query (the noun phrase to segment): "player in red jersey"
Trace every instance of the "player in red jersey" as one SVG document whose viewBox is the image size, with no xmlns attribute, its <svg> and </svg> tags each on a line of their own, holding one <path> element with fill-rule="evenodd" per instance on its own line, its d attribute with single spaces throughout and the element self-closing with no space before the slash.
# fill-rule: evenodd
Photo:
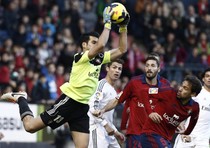
<svg viewBox="0 0 210 148">
<path fill-rule="evenodd" d="M 139 136 L 140 134 L 145 121 L 148 116 L 148 115 L 145 111 L 143 100 L 143 98 L 148 98 L 148 93 L 153 94 L 157 94 L 159 89 L 163 87 L 169 87 L 169 81 L 159 76 L 158 74 L 160 70 L 159 60 L 159 56 L 157 54 L 151 53 L 146 60 L 145 69 L 145 74 L 138 76 L 132 78 L 123 91 L 123 92 L 119 99 L 114 99 L 107 104 L 98 114 L 102 114 L 106 111 L 108 111 L 112 109 L 119 103 L 127 102 L 129 107 L 129 118 L 128 125 L 126 131 L 126 137 L 127 135 L 126 143 L 126 147 L 128 148 L 132 148 L 136 146 L 140 145 L 140 141 Z M 152 108 L 156 104 L 156 100 L 152 98 L 147 99 L 150 101 Z M 140 94 L 144 94 L 146 96 L 144 96 Z M 145 92 L 147 93 L 142 93 Z M 127 111 L 122 111 L 125 112 Z"/>
<path fill-rule="evenodd" d="M 197 121 L 199 113 L 199 107 L 198 103 L 194 101 L 191 97 L 197 96 L 201 90 L 202 86 L 201 82 L 197 77 L 193 76 L 186 76 L 184 80 L 179 88 L 177 92 L 171 87 L 167 88 L 160 89 L 158 94 L 149 94 L 150 97 L 155 97 L 157 101 L 155 108 L 152 110 L 148 102 L 148 98 L 145 98 L 144 104 L 147 112 L 148 112 L 149 116 L 146 121 L 143 127 L 142 132 L 140 136 L 141 148 L 163 148 L 168 147 L 166 148 L 171 148 L 172 146 L 170 142 L 172 140 L 172 136 L 174 135 L 177 128 L 180 123 L 189 117 L 191 117 L 189 125 L 185 131 L 177 131 L 178 133 L 187 135 L 191 133 Z"/>
</svg>

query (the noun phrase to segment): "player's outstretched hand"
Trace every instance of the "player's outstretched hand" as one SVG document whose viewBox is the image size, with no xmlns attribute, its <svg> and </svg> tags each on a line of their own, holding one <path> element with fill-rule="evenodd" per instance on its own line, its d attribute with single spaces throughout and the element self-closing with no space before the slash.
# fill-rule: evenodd
<svg viewBox="0 0 210 148">
<path fill-rule="evenodd" d="M 125 138 L 124 134 L 123 134 L 118 131 L 117 130 L 114 134 L 114 135 L 122 144 L 125 140 Z"/>
<path fill-rule="evenodd" d="M 182 141 L 186 143 L 187 142 L 191 142 L 191 137 L 188 135 L 181 135 L 181 137 Z"/>
<path fill-rule="evenodd" d="M 99 110 L 96 110 L 92 112 L 92 116 L 93 115 L 97 117 L 102 117 L 103 113 L 104 115 L 105 110 L 103 109 Z"/>
<path fill-rule="evenodd" d="M 114 12 L 113 11 L 111 7 L 109 6 L 105 7 L 105 8 L 103 12 L 103 22 L 105 26 L 105 28 L 110 29 L 111 29 L 111 18 Z"/>
<path fill-rule="evenodd" d="M 120 23 L 117 25 L 121 27 L 126 26 L 129 24 L 130 20 L 130 16 L 128 12 L 127 13 L 125 19 Z"/>
<path fill-rule="evenodd" d="M 152 121 L 156 123 L 160 123 L 162 119 L 162 118 L 158 113 L 154 112 L 152 112 L 149 116 L 149 117 Z"/>
</svg>

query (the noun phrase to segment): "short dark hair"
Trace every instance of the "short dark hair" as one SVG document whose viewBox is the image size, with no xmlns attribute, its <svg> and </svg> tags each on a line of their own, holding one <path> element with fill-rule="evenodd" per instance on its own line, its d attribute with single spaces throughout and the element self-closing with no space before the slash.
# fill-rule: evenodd
<svg viewBox="0 0 210 148">
<path fill-rule="evenodd" d="M 149 60 L 155 60 L 159 68 L 160 64 L 160 63 L 158 59 L 156 58 L 158 57 L 152 56 L 148 56 L 145 61 L 145 63 Z"/>
<path fill-rule="evenodd" d="M 113 62 L 115 62 L 119 63 L 123 65 L 124 64 L 124 60 L 120 59 L 116 59 L 107 64 L 107 67 L 110 67 L 111 66 Z"/>
<path fill-rule="evenodd" d="M 201 74 L 201 78 L 204 78 L 206 73 L 210 71 L 210 67 L 206 69 L 205 69 L 203 73 Z"/>
<path fill-rule="evenodd" d="M 79 45 L 81 48 L 82 50 L 82 43 L 85 42 L 87 43 L 89 40 L 91 35 L 92 36 L 99 38 L 99 36 L 100 36 L 98 32 L 90 32 L 88 33 L 82 34 L 79 41 Z"/>
<path fill-rule="evenodd" d="M 201 82 L 196 76 L 192 75 L 187 75 L 184 79 L 184 81 L 186 81 L 190 82 L 192 86 L 191 85 L 191 90 L 194 94 L 195 92 L 197 97 L 198 93 L 199 94 L 202 88 L 202 83 Z"/>
<path fill-rule="evenodd" d="M 148 56 L 149 57 L 153 57 L 157 58 L 157 59 L 159 62 L 160 64 L 160 55 L 159 54 L 155 52 L 151 52 Z"/>
</svg>

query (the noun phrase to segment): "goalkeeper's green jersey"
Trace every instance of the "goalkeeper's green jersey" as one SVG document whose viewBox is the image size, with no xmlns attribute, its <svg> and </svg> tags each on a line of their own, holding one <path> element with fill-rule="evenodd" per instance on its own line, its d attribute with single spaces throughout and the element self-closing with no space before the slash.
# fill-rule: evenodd
<svg viewBox="0 0 210 148">
<path fill-rule="evenodd" d="M 89 100 L 95 91 L 96 89 L 99 78 L 100 73 L 102 64 L 109 63 L 110 61 L 110 51 L 108 51 L 103 53 L 99 53 L 95 58 L 90 60 L 88 57 L 88 53 L 89 51 L 84 52 L 86 53 L 79 53 L 75 54 L 74 59 L 73 65 L 71 70 L 69 82 L 64 83 L 60 88 L 63 93 L 74 100 L 84 104 L 88 104 Z"/>
</svg>

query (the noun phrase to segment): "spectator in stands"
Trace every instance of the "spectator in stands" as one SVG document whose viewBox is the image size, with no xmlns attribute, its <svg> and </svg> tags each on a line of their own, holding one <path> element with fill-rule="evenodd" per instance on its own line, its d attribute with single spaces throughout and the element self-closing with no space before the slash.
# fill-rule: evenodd
<svg viewBox="0 0 210 148">
<path fill-rule="evenodd" d="M 91 1 L 86 1 L 85 3 L 85 7 L 83 13 L 82 11 L 80 15 L 82 19 L 84 19 L 85 24 L 84 25 L 85 32 L 92 31 L 96 28 L 95 27 L 97 21 L 97 17 L 95 11 L 95 5 L 94 5 L 95 3 Z"/>
<path fill-rule="evenodd" d="M 199 15 L 202 15 L 200 16 L 210 13 L 210 7 L 209 9 L 210 6 L 208 0 L 198 0 L 196 7 Z"/>
<path fill-rule="evenodd" d="M 199 16 L 197 14 L 193 5 L 189 5 L 187 11 L 186 15 L 185 16 L 183 22 L 184 20 L 183 24 L 184 22 L 185 27 L 187 27 L 189 23 L 190 24 L 191 23 L 197 25 L 195 26 L 199 26 Z"/>
<path fill-rule="evenodd" d="M 38 30 L 38 26 L 35 24 L 33 24 L 32 27 L 31 31 L 27 33 L 27 40 L 26 40 L 29 45 L 31 43 L 35 40 L 33 39 L 37 39 L 40 43 L 42 40 L 42 36 L 43 35 L 39 34 Z"/>
<path fill-rule="evenodd" d="M 76 50 L 76 44 L 74 43 L 67 43 L 69 44 L 65 44 L 65 46 L 60 53 L 59 57 L 58 55 L 58 59 L 57 63 L 63 65 L 65 67 L 72 67 L 74 54 L 76 53 L 75 48 Z M 70 70 L 69 68 L 68 70 Z"/>
<path fill-rule="evenodd" d="M 178 10 L 181 17 L 184 17 L 185 13 L 185 10 L 183 2 L 180 0 L 171 0 L 169 4 L 170 6 L 170 8 L 172 8 L 176 7 Z"/>
<path fill-rule="evenodd" d="M 18 27 L 18 28 L 15 33 L 13 37 L 14 44 L 24 47 L 26 44 L 27 35 L 26 32 L 26 28 L 24 24 L 20 24 Z"/>
<path fill-rule="evenodd" d="M 64 68 L 64 66 L 62 65 L 58 65 L 56 66 L 55 77 L 56 79 L 57 93 L 59 97 L 62 93 L 60 89 L 60 86 L 66 82 L 64 76 L 64 71 L 65 73 Z"/>
<path fill-rule="evenodd" d="M 25 80 L 24 80 L 26 84 L 27 88 L 26 91 L 28 94 L 30 98 L 31 96 L 32 90 L 34 86 L 34 70 L 33 69 L 29 67 L 30 68 L 26 68 L 26 73 Z"/>
<path fill-rule="evenodd" d="M 199 49 L 196 47 L 195 47 L 191 50 L 193 51 L 189 53 L 187 59 L 186 58 L 186 63 L 192 64 L 201 63 L 201 57 L 199 53 Z"/>
<path fill-rule="evenodd" d="M 39 103 L 43 104 L 47 104 L 49 99 L 47 98 L 50 98 L 49 85 L 48 87 L 46 76 L 44 74 L 40 74 L 39 77 L 38 82 L 37 80 L 32 89 L 31 96 L 31 103 L 36 103 L 41 104 Z"/>
<path fill-rule="evenodd" d="M 18 6 L 19 1 L 11 0 L 8 5 L 4 12 L 3 18 L 3 22 L 2 29 L 6 30 L 10 37 L 12 37 L 16 29 L 16 27 L 18 24 L 18 18 L 19 18 L 18 14 L 18 10 L 19 6 Z"/>
<path fill-rule="evenodd" d="M 198 47 L 199 54 L 205 53 L 206 54 L 209 56 L 210 56 L 210 41 L 208 41 L 207 34 L 204 32 L 200 32 L 199 36 L 198 37 L 197 47 Z"/>
<path fill-rule="evenodd" d="M 10 57 L 8 52 L 3 52 L 2 54 L 1 52 L 0 61 L 0 89 L 3 90 L 8 86 L 9 86 L 10 82 L 10 71 L 9 67 Z"/>
</svg>

